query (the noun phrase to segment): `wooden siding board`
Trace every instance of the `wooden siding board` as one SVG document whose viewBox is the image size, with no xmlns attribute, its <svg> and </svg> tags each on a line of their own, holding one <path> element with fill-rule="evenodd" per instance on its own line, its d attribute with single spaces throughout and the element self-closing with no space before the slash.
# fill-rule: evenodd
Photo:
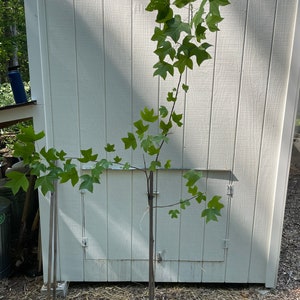
<svg viewBox="0 0 300 300">
<path fill-rule="evenodd" d="M 116 149 L 119 149 L 117 153 L 127 161 L 131 162 L 131 152 L 123 150 L 124 146 L 120 138 L 127 135 L 127 131 L 132 131 L 132 89 L 131 85 L 132 75 L 132 57 L 131 48 L 132 40 L 131 11 L 132 9 L 130 0 L 126 0 L 118 3 L 118 10 L 123 13 L 117 13 L 116 8 L 116 4 L 113 0 L 104 2 L 104 22 L 105 26 L 104 31 L 105 71 L 106 110 L 106 127 L 107 141 L 116 145 Z"/>
<path fill-rule="evenodd" d="M 67 184 L 63 186 L 59 184 L 57 189 L 58 209 L 58 222 L 59 254 L 59 260 L 61 276 L 60 280 L 73 281 L 83 281 L 84 277 L 83 263 L 84 255 L 83 257 L 82 238 L 82 230 L 83 226 L 82 219 L 83 212 L 82 211 L 81 197 L 79 191 L 71 186 L 71 184 Z"/>
<path fill-rule="evenodd" d="M 238 181 L 235 185 L 234 190 L 234 196 L 232 201 L 229 234 L 230 245 L 227 258 L 226 282 L 249 282 L 248 274 L 251 251 L 253 218 L 255 209 L 257 177 L 258 175 L 259 159 L 265 103 L 266 92 L 269 69 L 269 57 L 271 49 L 273 27 L 275 8 L 275 2 L 271 0 L 262 2 L 249 2 L 246 30 L 246 38 L 244 51 L 241 87 L 235 152 L 233 172 Z"/>
<path fill-rule="evenodd" d="M 156 208 L 156 219 L 155 250 L 156 254 L 160 253 L 162 258 L 162 262 L 156 265 L 155 277 L 157 281 L 177 281 L 178 271 L 179 245 L 180 235 L 179 236 L 180 224 L 180 219 L 171 219 L 168 214 L 169 208 Z M 182 193 L 181 187 L 182 183 L 181 171 L 159 171 L 157 177 L 157 190 L 159 194 L 157 198 L 157 206 L 163 206 L 178 202 L 180 200 Z"/>
<path fill-rule="evenodd" d="M 274 206 L 272 219 L 270 243 L 269 244 L 269 252 L 265 282 L 267 287 L 275 287 L 276 285 L 279 263 L 282 229 L 283 225 L 285 201 L 287 192 L 289 170 L 292 148 L 295 121 L 299 99 L 300 77 L 300 60 L 299 56 L 300 44 L 300 10 L 299 1 L 289 1 L 287 6 L 287 1 L 280 1 L 278 4 L 279 17 L 278 26 L 288 26 L 290 30 L 285 33 L 283 29 L 283 34 L 287 34 L 286 38 L 290 41 L 289 51 L 286 54 L 286 60 L 290 54 L 288 83 L 286 92 L 284 99 L 286 99 L 284 113 L 284 121 L 282 126 L 279 158 L 276 182 Z M 275 35 L 274 46 L 281 50 L 284 45 L 278 46 L 280 43 L 280 30 L 279 34 Z M 274 51 L 274 60 L 280 52 Z M 291 22 L 286 24 L 283 18 Z M 290 17 L 282 16 L 280 12 L 287 15 Z M 276 85 L 276 80 L 273 84 Z"/>
<path fill-rule="evenodd" d="M 58 148 L 63 148 L 72 157 L 79 157 L 79 139 L 78 104 L 77 81 L 76 55 L 75 40 L 74 12 L 73 1 L 69 0 L 63 1 L 53 0 L 55 1 L 46 1 L 46 12 L 49 54 L 51 97 L 54 146 Z"/>
<path fill-rule="evenodd" d="M 153 77 L 153 73 L 154 71 L 153 66 L 157 61 L 157 57 L 153 52 L 155 48 L 155 42 L 151 41 L 155 24 L 153 15 L 144 10 L 149 2 L 146 0 L 133 0 L 132 27 L 132 91 L 133 103 L 132 108 L 133 112 L 133 122 L 141 118 L 140 113 L 146 106 L 150 109 L 154 109 L 156 111 L 158 107 L 158 77 Z M 140 167 L 144 167 L 142 151 L 138 149 L 133 154 L 133 164 Z M 149 134 L 157 134 L 157 122 L 149 132 Z M 145 157 L 147 163 L 153 159 L 153 157 Z M 123 135 L 127 135 L 125 131 Z"/>
<path fill-rule="evenodd" d="M 183 162 L 183 167 L 188 169 L 193 168 L 207 169 L 210 126 L 211 106 L 212 94 L 213 74 L 214 58 L 203 63 L 199 69 L 195 65 L 195 70 L 187 72 L 186 83 L 190 86 L 188 93 L 186 94 L 184 128 Z M 208 34 L 208 41 L 210 44 L 214 44 L 215 38 L 215 34 Z"/>
<path fill-rule="evenodd" d="M 103 30 L 104 30 L 102 1 L 75 1 L 75 18 L 76 40 L 77 68 L 79 107 L 80 137 L 80 143 L 81 149 L 87 149 L 92 147 L 97 153 L 103 154 L 103 148 L 106 144 L 106 111 L 104 78 L 105 74 Z"/>
<path fill-rule="evenodd" d="M 215 61 L 213 86 L 212 107 L 210 124 L 209 155 L 209 169 L 218 169 L 231 170 L 234 150 L 234 142 L 236 130 L 236 121 L 240 84 L 240 78 L 243 49 L 247 0 L 241 1 L 234 1 L 228 6 L 222 9 L 222 15 L 225 19 L 220 25 L 220 32 L 217 33 L 215 45 L 213 45 L 215 50 L 214 57 Z"/>
<path fill-rule="evenodd" d="M 86 249 L 86 259 L 106 259 L 108 255 L 107 250 L 107 205 L 107 191 L 106 174 L 103 174 L 102 179 L 100 185 L 95 185 L 93 194 L 87 191 L 85 191 L 83 195 L 83 199 L 84 217 L 83 215 L 84 222 L 83 237 L 86 237 L 88 241 L 88 246 Z"/>
<path fill-rule="evenodd" d="M 293 32 L 293 24 L 292 20 L 294 15 L 296 1 L 289 1 L 289 5 L 284 1 L 279 1 L 278 4 L 274 31 L 273 46 L 271 58 L 270 71 L 266 108 L 265 112 L 263 133 L 258 182 L 254 224 L 253 231 L 251 258 L 249 277 L 249 282 L 264 282 L 269 250 L 269 245 L 271 229 L 272 214 L 274 207 L 275 186 L 276 184 L 277 164 L 279 155 L 279 148 L 281 137 L 284 107 L 285 103 L 286 93 L 289 75 L 288 73 L 289 69 L 291 53 L 290 52 L 293 36 L 286 32 Z M 281 222 L 284 220 L 277 220 Z"/>
</svg>

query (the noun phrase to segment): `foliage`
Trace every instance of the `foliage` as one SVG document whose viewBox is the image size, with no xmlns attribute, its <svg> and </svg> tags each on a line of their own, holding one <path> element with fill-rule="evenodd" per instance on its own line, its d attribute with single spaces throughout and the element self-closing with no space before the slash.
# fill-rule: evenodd
<svg viewBox="0 0 300 300">
<path fill-rule="evenodd" d="M 24 0 L 2 0 L 0 3 L 0 83 L 7 81 L 7 70 L 11 60 L 15 54 L 18 58 L 18 62 L 21 67 L 22 76 L 24 81 L 29 81 L 28 61 L 26 35 L 24 4 Z"/>
<path fill-rule="evenodd" d="M 140 118 L 133 123 L 134 131 L 128 133 L 122 139 L 125 149 L 133 150 L 140 149 L 143 153 L 145 167 L 140 169 L 123 160 L 117 153 L 112 160 L 99 159 L 92 149 L 82 150 L 80 158 L 74 159 L 67 158 L 67 154 L 62 150 L 42 148 L 39 152 L 35 150 L 35 142 L 44 137 L 44 132 L 35 133 L 32 127 L 23 128 L 18 136 L 18 142 L 14 146 L 15 155 L 23 158 L 24 162 L 30 166 L 30 173 L 38 177 L 34 188 L 40 188 L 43 194 L 54 191 L 54 182 L 58 180 L 61 183 L 71 182 L 74 187 L 79 182 L 79 189 L 85 189 L 93 193 L 94 183 L 100 183 L 102 173 L 114 164 L 118 164 L 125 170 L 131 168 L 145 172 L 148 196 L 153 196 L 149 186 L 150 174 L 161 168 L 171 169 L 171 160 L 160 161 L 160 154 L 164 144 L 168 143 L 171 128 L 183 126 L 183 114 L 175 110 L 180 90 L 187 94 L 189 88 L 187 84 L 182 82 L 183 73 L 188 69 L 193 69 L 195 64 L 199 66 L 212 56 L 208 53 L 209 44 L 205 42 L 207 31 L 215 32 L 219 30 L 218 25 L 222 20 L 220 13 L 220 7 L 230 3 L 226 0 L 202 0 L 195 13 L 191 4 L 196 0 L 177 0 L 172 4 L 167 0 L 151 0 L 146 9 L 148 11 L 157 13 L 156 18 L 158 24 L 151 39 L 156 42 L 156 48 L 154 52 L 158 57 L 158 61 L 154 66 L 154 76 L 158 76 L 165 80 L 169 76 L 179 75 L 177 86 L 166 94 L 166 103 L 171 103 L 171 108 L 162 105 L 157 112 L 152 108 L 146 107 L 140 112 Z M 180 212 L 190 205 L 191 200 L 201 203 L 206 200 L 206 195 L 199 191 L 197 184 L 203 175 L 197 170 L 190 170 L 183 175 L 186 182 L 187 191 L 191 196 L 187 199 L 182 199 L 174 204 L 178 204 L 180 209 L 170 210 L 169 214 L 173 218 L 177 218 Z M 216 221 L 223 207 L 220 196 L 214 196 L 208 203 L 202 213 L 202 217 L 206 218 L 206 222 L 212 220 Z M 29 186 L 26 174 L 21 175 L 11 171 L 8 175 L 10 179 L 8 185 L 15 192 L 21 188 L 25 189 Z M 184 22 L 179 14 L 174 14 L 174 10 L 186 6 L 193 10 L 193 14 L 189 22 Z M 90 174 L 79 175 L 76 167 L 78 163 L 93 163 Z M 107 144 L 104 150 L 112 153 L 116 152 L 115 145 Z M 159 130 L 156 136 L 148 132 L 157 132 L 157 126 Z M 146 164 L 146 156 L 150 158 L 150 163 Z"/>
<path fill-rule="evenodd" d="M 14 98 L 10 83 L 3 83 L 1 84 L 0 85 L 0 107 L 10 105 L 15 104 Z M 24 86 L 26 94 L 28 99 L 30 98 L 30 82 L 24 82 Z"/>
</svg>

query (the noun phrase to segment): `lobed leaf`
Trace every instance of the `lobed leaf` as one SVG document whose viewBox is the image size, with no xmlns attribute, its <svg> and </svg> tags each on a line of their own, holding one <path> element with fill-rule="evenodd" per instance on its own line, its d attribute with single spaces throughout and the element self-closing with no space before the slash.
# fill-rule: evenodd
<svg viewBox="0 0 300 300">
<path fill-rule="evenodd" d="M 6 175 L 10 180 L 4 185 L 9 188 L 10 188 L 14 195 L 22 188 L 25 191 L 27 191 L 29 184 L 26 174 L 16 171 L 12 171 L 6 174 Z"/>
</svg>

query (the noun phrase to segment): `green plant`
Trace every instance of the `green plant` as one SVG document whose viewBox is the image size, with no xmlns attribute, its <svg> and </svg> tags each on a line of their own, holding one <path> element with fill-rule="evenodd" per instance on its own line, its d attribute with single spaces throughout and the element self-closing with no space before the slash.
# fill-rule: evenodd
<svg viewBox="0 0 300 300">
<path fill-rule="evenodd" d="M 153 184 L 153 174 L 159 169 L 170 169 L 172 165 L 171 160 L 161 161 L 160 156 L 162 150 L 169 140 L 171 129 L 183 126 L 183 113 L 176 110 L 176 105 L 179 100 L 179 92 L 187 93 L 190 87 L 183 80 L 183 74 L 188 69 L 192 70 L 195 64 L 199 66 L 212 56 L 208 53 L 209 44 L 205 42 L 207 31 L 215 32 L 219 30 L 217 24 L 223 20 L 220 14 L 220 7 L 230 4 L 227 0 L 202 0 L 196 10 L 192 5 L 196 0 L 175 0 L 172 5 L 169 0 L 151 0 L 146 9 L 151 12 L 157 11 L 156 20 L 158 24 L 151 39 L 156 42 L 155 53 L 158 57 L 158 61 L 154 66 L 154 76 L 159 76 L 164 80 L 178 72 L 177 85 L 166 94 L 166 105 L 161 105 L 157 112 L 153 108 L 145 107 L 140 113 L 140 118 L 133 123 L 134 132 L 129 132 L 122 139 L 125 149 L 134 150 L 139 149 L 143 152 L 144 167 L 140 168 L 133 165 L 129 162 L 123 160 L 118 154 L 113 144 L 107 144 L 104 150 L 109 153 L 114 153 L 112 161 L 101 157 L 91 149 L 81 150 L 81 157 L 74 159 L 67 158 L 65 151 L 52 148 L 48 149 L 44 147 L 39 150 L 35 150 L 35 142 L 45 137 L 43 132 L 35 133 L 32 127 L 22 128 L 14 147 L 15 155 L 23 158 L 25 164 L 30 165 L 30 174 L 38 177 L 34 188 L 40 188 L 44 196 L 49 192 L 54 193 L 56 181 L 62 184 L 70 181 L 73 186 L 79 184 L 79 188 L 93 192 L 93 185 L 100 183 L 101 174 L 116 164 L 127 170 L 132 168 L 145 173 L 149 211 L 149 298 L 154 300 L 153 247 L 153 201 L 154 197 Z M 212 220 L 217 221 L 223 206 L 220 196 L 213 196 L 208 202 L 205 194 L 199 190 L 197 183 L 201 178 L 201 172 L 197 170 L 188 170 L 183 176 L 186 181 L 186 187 L 190 198 L 174 201 L 173 206 L 178 206 L 168 212 L 171 218 L 177 218 L 181 211 L 187 208 L 191 201 L 202 202 L 207 200 L 207 204 L 201 215 L 208 222 Z M 16 193 L 21 187 L 27 191 L 29 184 L 26 174 L 12 172 L 7 175 L 10 179 L 7 185 Z M 76 161 L 80 163 L 93 163 L 90 174 L 78 174 Z M 179 9 L 188 7 L 191 13 L 189 22 L 184 22 L 179 14 L 174 14 L 175 8 Z M 149 134 L 152 132 L 159 132 L 156 134 Z"/>
<path fill-rule="evenodd" d="M 10 83 L 3 83 L 1 84 L 0 85 L 0 107 L 5 106 L 11 105 L 15 104 L 15 102 L 13 94 Z M 30 82 L 24 82 L 24 88 L 27 95 L 28 99 L 30 99 Z"/>
</svg>

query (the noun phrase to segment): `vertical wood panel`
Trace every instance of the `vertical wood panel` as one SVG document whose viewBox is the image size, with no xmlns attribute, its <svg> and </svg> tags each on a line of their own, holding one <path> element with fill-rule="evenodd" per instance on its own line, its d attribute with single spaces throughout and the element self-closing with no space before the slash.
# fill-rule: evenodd
<svg viewBox="0 0 300 300">
<path fill-rule="evenodd" d="M 126 136 L 128 131 L 132 131 L 132 89 L 131 85 L 132 73 L 131 67 L 132 63 L 131 47 L 132 39 L 131 16 L 131 0 L 118 1 L 118 10 L 116 10 L 116 3 L 113 1 L 104 1 L 104 22 L 105 26 L 104 33 L 105 59 L 105 79 L 106 101 L 106 123 L 107 139 L 109 143 L 114 143 L 117 149 L 124 149 L 123 142 L 120 141 L 121 137 Z M 121 157 L 128 161 L 131 161 L 131 155 L 130 151 L 120 150 L 119 152 Z"/>
<path fill-rule="evenodd" d="M 229 170 L 232 168 L 232 164 L 234 149 L 234 142 L 236 130 L 236 124 L 237 110 L 239 94 L 242 58 L 245 27 L 246 8 L 247 0 L 241 0 L 239 1 L 233 1 L 229 6 L 222 8 L 222 15 L 225 19 L 220 25 L 220 30 L 217 34 L 217 38 L 213 46 L 215 50 L 215 58 L 212 107 L 210 130 L 209 159 L 209 169 L 222 169 Z"/>
<path fill-rule="evenodd" d="M 286 102 L 285 102 L 289 76 L 291 53 L 291 45 L 294 37 L 293 34 L 294 19 L 297 6 L 297 1 L 292 1 L 280 0 L 277 5 L 277 12 L 274 32 L 272 56 L 271 57 L 270 76 L 269 80 L 263 136 L 260 163 L 260 168 L 258 180 L 257 196 L 257 200 L 253 234 L 252 252 L 249 277 L 249 282 L 255 282 L 259 274 L 259 281 L 267 282 L 265 272 L 268 260 L 269 251 L 271 252 L 277 249 L 277 268 L 279 258 L 281 230 L 278 230 L 276 234 L 279 238 L 277 246 L 270 249 L 270 241 L 272 225 L 272 217 L 274 206 L 279 150 L 281 139 L 284 114 Z M 294 119 L 289 114 L 288 118 L 292 128 Z M 275 222 L 282 225 L 283 221 L 283 215 L 280 220 L 279 217 Z M 275 281 L 277 270 L 272 272 L 273 281 Z M 284 195 L 281 199 L 283 206 L 285 202 Z M 289 134 L 290 144 L 292 139 L 292 134 Z"/>
<path fill-rule="evenodd" d="M 145 10 L 149 0 L 133 0 L 132 25 L 132 31 L 133 29 L 132 38 L 132 81 L 133 103 L 132 107 L 133 121 L 140 119 L 140 111 L 146 107 L 157 110 L 158 104 L 158 77 L 153 77 L 153 66 L 157 61 L 156 55 L 153 53 L 156 43 L 150 40 L 154 32 L 153 30 L 155 25 L 154 16 Z M 137 149 L 133 154 L 133 164 L 142 167 L 144 166 L 142 152 Z M 150 130 L 149 134 L 157 134 L 157 124 L 153 124 L 154 129 Z M 152 160 L 153 158 L 146 157 L 147 162 Z"/>
<path fill-rule="evenodd" d="M 261 144 L 261 140 L 269 66 L 269 58 L 271 49 L 275 4 L 273 0 L 263 2 L 257 1 L 249 1 L 246 32 L 246 37 L 243 61 L 242 77 L 237 131 L 234 164 L 233 172 L 238 181 L 235 185 L 231 212 L 229 233 L 230 245 L 227 258 L 226 281 L 231 282 L 246 282 L 249 280 L 248 275 L 251 251 L 253 219 L 255 207 L 257 178 L 259 163 L 259 156 Z"/>
<path fill-rule="evenodd" d="M 203 266 L 202 282 L 225 282 L 225 250 L 227 235 L 228 202 L 227 189 L 226 188 L 230 178 L 230 172 L 214 172 L 212 171 L 207 173 L 207 182 L 206 180 L 207 187 L 207 202 L 215 196 L 220 196 L 222 197 L 220 201 L 225 207 L 221 210 L 221 216 L 218 217 L 218 222 L 212 221 L 205 224 L 204 238 L 202 247 L 203 247 Z"/>
<path fill-rule="evenodd" d="M 138 280 L 147 281 L 148 279 L 148 275 L 149 241 L 149 215 L 147 199 L 147 191 L 145 175 L 139 171 L 134 171 L 133 176 L 133 185 L 132 216 L 132 280 L 135 281 L 140 281 Z"/>
<path fill-rule="evenodd" d="M 103 148 L 106 143 L 106 131 L 105 127 L 106 123 L 105 88 L 104 81 L 104 74 L 105 70 L 104 57 L 103 32 L 103 1 L 87 1 L 82 0 L 75 1 L 76 15 L 75 13 L 76 21 L 75 27 L 76 31 L 76 40 L 78 89 L 80 116 L 80 131 L 81 149 L 93 148 L 96 152 L 103 154 Z"/>
<path fill-rule="evenodd" d="M 74 12 L 73 1 L 69 0 L 63 1 L 53 0 L 55 1 L 46 1 L 46 12 L 48 36 L 51 96 L 54 140 L 54 145 L 58 148 L 63 147 L 66 152 L 71 156 L 79 156 L 79 150 L 78 105 L 77 82 L 76 55 L 75 40 Z"/>
<path fill-rule="evenodd" d="M 169 281 L 177 281 L 178 275 L 179 242 L 180 219 L 171 219 L 168 214 L 169 208 L 157 208 L 156 213 L 157 218 L 156 225 L 155 246 L 156 254 L 160 253 L 162 257 L 162 262 L 156 265 L 156 273 L 155 277 L 158 282 L 160 281 L 164 282 Z M 157 181 L 157 190 L 160 194 L 157 198 L 157 205 L 160 206 L 176 203 L 180 200 L 182 193 L 181 186 L 182 182 L 181 171 L 162 171 L 158 172 Z"/>
<path fill-rule="evenodd" d="M 83 258 L 84 260 L 82 245 L 81 246 L 82 238 L 82 216 L 83 214 L 81 204 L 81 199 L 79 191 L 75 189 L 69 184 L 62 185 L 58 185 L 57 197 L 58 201 L 59 215 L 58 228 L 59 226 L 59 258 L 61 275 L 61 279 L 68 281 L 84 281 L 83 272 Z"/>
<path fill-rule="evenodd" d="M 107 193 L 106 174 L 103 174 L 101 180 L 101 185 L 94 185 L 94 192 L 92 195 L 90 192 L 86 191 L 83 196 L 84 214 L 85 227 L 84 228 L 83 236 L 88 238 L 88 246 L 86 249 L 86 259 L 106 259 L 108 255 L 107 251 Z"/>
<path fill-rule="evenodd" d="M 131 51 L 132 38 L 131 15 L 132 9 L 130 0 L 118 1 L 118 11 L 114 1 L 104 1 L 104 26 L 105 68 L 106 113 L 106 126 L 107 142 L 116 144 L 116 149 L 120 149 L 124 148 L 120 138 L 124 136 L 124 132 L 131 131 L 132 115 L 132 95 L 131 80 L 132 74 L 131 63 L 132 57 Z M 108 191 L 108 256 L 109 260 L 108 265 L 108 279 L 112 281 L 117 280 L 123 280 L 127 281 L 131 280 L 131 235 L 132 217 L 131 213 L 132 189 L 132 176 L 130 172 L 121 173 L 115 172 L 109 172 L 107 185 Z M 131 155 L 130 151 L 123 151 L 119 150 L 119 155 L 128 161 L 131 161 Z"/>
</svg>

